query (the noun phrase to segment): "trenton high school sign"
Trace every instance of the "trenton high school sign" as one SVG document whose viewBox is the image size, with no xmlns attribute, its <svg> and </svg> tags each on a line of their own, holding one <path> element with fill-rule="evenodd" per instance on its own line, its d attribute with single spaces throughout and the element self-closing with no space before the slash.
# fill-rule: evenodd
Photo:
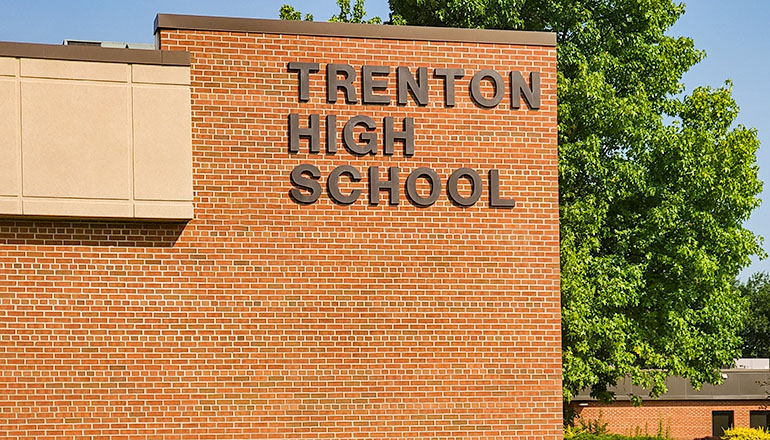
<svg viewBox="0 0 770 440">
<path fill-rule="evenodd" d="M 410 157 L 415 155 L 414 141 L 415 122 L 413 117 L 405 116 L 398 125 L 391 116 L 383 117 L 380 125 L 369 115 L 357 115 L 345 121 L 342 131 L 342 144 L 347 152 L 356 156 L 395 155 L 395 142 L 403 143 L 403 156 Z M 434 204 L 442 192 L 442 179 L 432 168 L 420 167 L 412 171 L 406 179 L 405 190 L 408 200 L 417 207 L 428 207 Z M 384 106 L 392 104 L 387 78 L 394 71 L 390 66 L 366 65 L 360 67 L 360 96 L 362 104 Z M 462 167 L 451 173 L 446 184 L 446 193 L 453 204 L 463 207 L 473 206 L 481 198 L 483 184 L 481 174 L 472 168 Z M 494 70 L 484 69 L 475 73 L 470 81 L 469 98 L 481 108 L 495 108 L 505 97 L 506 83 L 501 74 Z M 418 67 L 416 77 L 408 67 L 397 67 L 395 71 L 397 86 L 395 93 L 397 105 L 406 105 L 410 96 L 418 106 L 428 106 L 429 100 L 428 67 Z M 356 70 L 348 64 L 327 64 L 325 69 L 326 103 L 337 103 L 339 92 L 344 94 L 345 104 L 358 104 L 358 94 L 356 88 Z M 291 171 L 290 180 L 294 188 L 289 191 L 290 197 L 299 204 L 312 204 L 319 199 L 323 191 L 319 181 L 322 172 L 313 164 L 300 164 Z M 288 120 L 288 151 L 293 154 L 299 153 L 301 140 L 307 139 L 310 154 L 321 154 L 320 114 L 309 114 L 306 126 L 301 126 L 299 113 L 290 113 Z M 531 72 L 528 86 L 521 71 L 512 70 L 508 75 L 511 110 L 520 110 L 523 96 L 530 110 L 540 109 L 540 72 Z M 371 205 L 380 205 L 380 192 L 387 192 L 389 205 L 400 204 L 400 167 L 388 167 L 387 177 L 381 177 L 379 166 L 369 166 L 368 171 L 368 200 Z M 333 169 L 327 177 L 327 195 L 333 202 L 344 205 L 352 204 L 359 200 L 362 190 L 356 189 L 343 193 L 340 189 L 340 180 L 343 176 L 353 182 L 361 182 L 362 176 L 358 169 L 349 165 L 340 165 Z M 287 67 L 289 71 L 296 72 L 299 102 L 310 102 L 309 86 L 311 74 L 318 74 L 320 63 L 290 62 Z M 433 77 L 443 80 L 443 105 L 454 108 L 456 98 L 455 81 L 465 76 L 465 69 L 432 68 Z M 501 198 L 499 170 L 491 168 L 488 172 L 489 206 L 496 208 L 513 208 L 516 200 Z M 337 115 L 326 115 L 325 153 L 332 155 L 338 152 Z M 467 179 L 470 184 L 470 194 L 464 196 L 458 188 L 460 179 Z M 424 178 L 430 187 L 426 194 L 420 194 L 417 181 Z M 481 83 L 486 81 L 491 85 L 491 96 L 484 95 Z M 364 130 L 357 135 L 359 126 Z"/>
</svg>

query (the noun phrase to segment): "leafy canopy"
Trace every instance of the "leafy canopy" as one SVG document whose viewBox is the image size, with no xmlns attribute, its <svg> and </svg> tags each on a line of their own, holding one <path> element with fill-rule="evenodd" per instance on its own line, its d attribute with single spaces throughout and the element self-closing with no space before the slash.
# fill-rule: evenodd
<svg viewBox="0 0 770 440">
<path fill-rule="evenodd" d="M 351 0 L 337 0 L 337 4 L 340 10 L 339 14 L 332 16 L 328 21 L 333 22 L 358 23 L 377 24 L 382 24 L 381 17 L 373 17 L 369 19 L 365 19 L 365 0 L 356 0 L 351 9 Z M 302 13 L 296 10 L 290 5 L 284 4 L 279 11 L 280 20 L 302 20 Z M 313 20 L 312 14 L 305 14 L 304 20 L 309 21 Z"/>
<path fill-rule="evenodd" d="M 291 5 L 285 4 L 280 8 L 279 14 L 280 20 L 289 20 L 298 21 L 302 20 L 302 12 L 295 10 Z M 306 21 L 313 21 L 313 14 L 305 14 L 304 19 Z"/>
<path fill-rule="evenodd" d="M 366 14 L 364 8 L 364 0 L 356 0 L 356 1 L 351 11 L 350 0 L 337 0 L 337 4 L 340 9 L 340 13 L 331 17 L 329 21 L 334 22 L 357 23 L 379 24 L 383 23 L 380 17 L 374 17 L 367 20 L 363 20 Z"/>
<path fill-rule="evenodd" d="M 743 357 L 756 358 L 770 358 L 770 275 L 764 272 L 752 275 L 747 282 L 738 286 L 743 295 L 749 301 L 749 312 L 745 327 L 741 335 L 743 342 Z"/>
<path fill-rule="evenodd" d="M 668 37 L 665 33 L 684 12 L 684 6 L 667 0 L 388 0 L 394 16 L 412 25 L 535 30 L 556 32 L 558 47 L 559 161 L 564 398 L 568 401 L 581 390 L 589 387 L 593 396 L 608 402 L 614 397 L 609 388 L 626 375 L 656 396 L 665 391 L 664 379 L 670 374 L 690 378 L 694 385 L 720 382 L 719 368 L 730 364 L 740 353 L 740 332 L 746 313 L 746 304 L 732 284 L 740 269 L 748 264 L 751 255 L 761 255 L 760 239 L 742 225 L 758 204 L 761 189 L 755 155 L 758 143 L 755 130 L 733 125 L 739 109 L 731 96 L 730 83 L 718 89 L 702 87 L 683 97 L 682 75 L 704 56 L 688 37 Z M 344 20 L 362 20 L 364 7 L 350 15 L 349 0 L 338 0 Z"/>
<path fill-rule="evenodd" d="M 351 9 L 351 0 L 337 0 L 337 5 L 340 10 L 339 14 L 334 15 L 328 20 L 331 22 L 357 23 L 374 24 L 382 24 L 382 19 L 376 16 L 369 19 L 365 19 L 366 14 L 365 9 L 365 0 L 356 0 Z M 285 4 L 280 8 L 280 19 L 285 20 L 301 20 L 302 15 L 300 11 L 295 11 L 292 6 Z M 391 14 L 390 21 L 385 24 L 399 25 L 406 24 L 400 16 Z M 305 20 L 313 21 L 313 16 L 310 14 L 305 14 Z"/>
</svg>

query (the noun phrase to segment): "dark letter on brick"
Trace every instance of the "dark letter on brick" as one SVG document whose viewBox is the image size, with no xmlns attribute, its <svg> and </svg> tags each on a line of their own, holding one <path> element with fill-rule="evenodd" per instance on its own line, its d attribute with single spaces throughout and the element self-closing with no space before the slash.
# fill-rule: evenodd
<svg viewBox="0 0 770 440">
<path fill-rule="evenodd" d="M 481 177 L 473 169 L 467 168 L 460 168 L 452 173 L 448 181 L 448 185 L 447 189 L 449 197 L 451 201 L 462 207 L 467 207 L 471 206 L 477 202 L 481 195 L 482 189 L 482 184 Z M 457 186 L 460 178 L 466 178 L 472 183 L 472 191 L 470 197 L 463 197 L 459 194 Z"/>
<path fill-rule="evenodd" d="M 369 203 L 372 205 L 378 205 L 380 192 L 384 190 L 389 191 L 389 205 L 399 205 L 399 167 L 389 167 L 389 179 L 385 181 L 379 181 L 379 167 L 369 167 Z"/>
<path fill-rule="evenodd" d="M 299 128 L 299 114 L 289 114 L 289 153 L 299 153 L 299 148 L 300 138 L 309 138 L 310 147 L 309 149 L 310 153 L 320 153 L 320 119 L 318 114 L 311 114 L 308 119 L 309 121 L 309 127 L 305 128 Z"/>
<path fill-rule="evenodd" d="M 480 106 L 488 108 L 492 108 L 498 105 L 504 97 L 505 89 L 504 80 L 500 74 L 493 70 L 485 69 L 487 70 L 482 70 L 475 74 L 471 81 L 471 97 Z M 484 97 L 481 92 L 481 81 L 485 79 L 490 79 L 494 87 L 494 96 L 490 99 Z"/>
<path fill-rule="evenodd" d="M 394 155 L 394 141 L 398 140 L 404 142 L 404 156 L 409 157 L 414 156 L 414 121 L 412 117 L 406 117 L 403 122 L 404 130 L 402 131 L 395 131 L 394 126 L 394 122 L 392 117 L 384 117 L 384 138 L 383 153 L 386 155 Z"/>
<path fill-rule="evenodd" d="M 455 104 L 455 79 L 463 78 L 464 74 L 463 69 L 434 69 L 434 76 L 441 78 L 444 78 L 445 100 L 445 105 L 452 108 Z"/>
<path fill-rule="evenodd" d="M 500 197 L 499 184 L 499 170 L 489 170 L 489 189 L 490 205 L 491 207 L 506 208 L 513 208 L 515 205 L 515 199 L 504 199 Z"/>
<path fill-rule="evenodd" d="M 350 65 L 344 64 L 327 64 L 327 101 L 330 103 L 336 103 L 337 99 L 337 92 L 341 87 L 345 93 L 345 99 L 348 104 L 355 104 L 357 101 L 355 90 L 353 83 L 355 79 L 355 71 Z M 337 76 L 341 74 L 346 75 L 343 80 Z"/>
<path fill-rule="evenodd" d="M 411 203 L 419 207 L 428 207 L 434 204 L 440 195 L 441 189 L 441 182 L 437 173 L 432 169 L 424 167 L 421 167 L 414 170 L 408 177 L 406 183 L 406 194 Z M 428 197 L 423 197 L 418 194 L 417 190 L 416 183 L 419 178 L 426 178 L 430 184 L 430 192 Z"/>
<path fill-rule="evenodd" d="M 375 79 L 374 75 L 387 76 L 390 72 L 390 67 L 384 66 L 362 66 L 362 85 L 363 93 L 362 102 L 365 104 L 390 104 L 390 97 L 386 95 L 374 95 L 375 90 L 381 91 L 387 89 L 388 80 L 379 79 Z"/>
<path fill-rule="evenodd" d="M 288 70 L 294 72 L 294 71 L 298 72 L 298 81 L 299 99 L 301 102 L 305 102 L 309 101 L 309 72 L 317 72 L 319 69 L 319 63 L 312 63 L 290 62 L 288 65 Z"/>
<path fill-rule="evenodd" d="M 345 147 L 350 153 L 361 156 L 368 154 L 373 155 L 377 153 L 377 146 L 378 140 L 377 133 L 372 131 L 367 131 L 360 134 L 360 139 L 364 142 L 363 147 L 356 142 L 354 130 L 357 125 L 364 125 L 368 130 L 372 130 L 376 129 L 376 124 L 370 117 L 360 115 L 352 118 L 346 123 L 343 129 L 343 142 Z"/>
<path fill-rule="evenodd" d="M 335 115 L 327 115 L 326 120 L 326 152 L 330 154 L 336 154 L 337 150 L 337 119 Z"/>
<path fill-rule="evenodd" d="M 541 104 L 540 93 L 540 72 L 530 72 L 530 86 L 527 85 L 520 71 L 511 71 L 511 94 L 512 108 L 519 109 L 521 105 L 520 98 L 523 95 L 530 109 L 539 109 Z"/>
<path fill-rule="evenodd" d="M 361 189 L 355 189 L 348 195 L 344 195 L 340 192 L 339 185 L 339 177 L 346 174 L 352 182 L 357 182 L 361 180 L 361 176 L 357 169 L 348 165 L 341 165 L 332 170 L 327 181 L 327 190 L 330 198 L 336 203 L 344 205 L 348 205 L 354 203 L 358 198 L 361 192 Z"/>
<path fill-rule="evenodd" d="M 407 90 L 417 103 L 422 106 L 427 105 L 429 101 L 427 71 L 427 67 L 422 67 L 418 68 L 418 80 L 415 79 L 407 67 L 397 67 L 397 101 L 399 105 L 407 105 Z"/>
<path fill-rule="evenodd" d="M 302 204 L 311 204 L 318 200 L 321 194 L 321 186 L 317 181 L 321 175 L 320 170 L 313 165 L 305 164 L 301 164 L 294 168 L 290 175 L 291 184 L 300 189 L 292 189 L 289 192 L 291 198 L 296 202 Z M 310 194 L 305 194 L 299 190 L 301 189 L 310 191 Z M 310 178 L 304 177 L 304 174 L 309 174 Z"/>
</svg>

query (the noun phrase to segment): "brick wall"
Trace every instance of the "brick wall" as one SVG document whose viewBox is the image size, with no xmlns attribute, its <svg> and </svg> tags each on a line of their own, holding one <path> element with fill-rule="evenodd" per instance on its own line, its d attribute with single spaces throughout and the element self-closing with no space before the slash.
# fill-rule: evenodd
<svg viewBox="0 0 770 440">
<path fill-rule="evenodd" d="M 7 438 L 198 438 L 202 439 L 303 438 L 394 438 L 555 439 L 561 437 L 561 397 L 555 47 L 162 30 L 161 48 L 191 52 L 195 219 L 187 224 L 33 220 L 1 220 L 0 230 L 0 432 Z M 444 181 L 454 169 L 466 166 L 481 172 L 499 168 L 502 194 L 518 201 L 513 210 L 489 207 L 486 178 L 483 198 L 469 209 L 451 205 L 444 192 L 432 208 L 416 208 L 402 193 L 399 206 L 368 206 L 365 195 L 351 206 L 334 205 L 325 195 L 314 205 L 297 205 L 288 196 L 290 171 L 300 163 L 314 164 L 325 175 L 338 164 L 357 166 L 365 180 L 342 189 L 364 188 L 368 166 L 401 167 L 401 180 L 419 166 L 434 168 Z M 298 103 L 296 74 L 286 71 L 289 61 L 348 63 L 358 69 L 365 64 L 430 68 L 431 101 L 428 107 L 400 106 L 325 104 L 322 74 L 312 75 L 310 102 Z M 334 155 L 287 152 L 287 115 L 336 114 L 340 125 L 350 116 L 415 117 L 415 155 L 354 157 L 343 150 Z M 542 72 L 543 108 L 512 110 L 508 96 L 494 110 L 474 106 L 467 94 L 470 75 L 483 68 Z M 457 82 L 457 106 L 445 108 L 441 81 L 432 76 L 433 68 L 464 67 L 467 76 Z M 395 74 L 390 75 L 390 95 L 395 97 Z"/>
<path fill-rule="evenodd" d="M 656 435 L 660 427 L 676 440 L 692 440 L 712 436 L 712 411 L 734 411 L 734 423 L 736 427 L 750 427 L 750 411 L 767 411 L 769 402 L 765 401 L 655 401 L 645 400 L 641 407 L 634 407 L 628 402 L 617 402 L 607 405 L 591 402 L 588 407 L 573 406 L 583 420 L 602 420 L 611 432 L 622 434 L 633 434 L 637 432 L 647 432 L 652 435 Z"/>
</svg>

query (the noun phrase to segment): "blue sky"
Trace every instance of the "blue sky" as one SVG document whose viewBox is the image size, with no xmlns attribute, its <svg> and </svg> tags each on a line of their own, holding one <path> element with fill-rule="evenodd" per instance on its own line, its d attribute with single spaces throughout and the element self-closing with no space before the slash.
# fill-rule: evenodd
<svg viewBox="0 0 770 440">
<path fill-rule="evenodd" d="M 747 224 L 750 229 L 766 237 L 765 249 L 770 250 L 770 196 L 770 111 L 767 107 L 770 97 L 770 81 L 766 78 L 770 72 L 770 38 L 767 31 L 770 20 L 770 0 L 688 0 L 686 15 L 671 29 L 670 35 L 683 35 L 693 37 L 697 48 L 707 51 L 707 58 L 685 75 L 684 81 L 688 91 L 700 85 L 721 86 L 727 78 L 733 81 L 733 95 L 741 108 L 738 123 L 757 128 L 762 145 L 758 153 L 761 179 L 766 182 L 766 203 L 756 211 Z M 156 12 L 266 18 L 277 18 L 279 8 L 286 0 L 208 0 L 133 0 L 129 1 L 79 0 L 0 0 L 0 41 L 18 41 L 60 44 L 64 38 L 149 43 L 154 42 L 152 25 Z M 316 20 L 325 20 L 338 11 L 334 0 L 288 0 L 297 9 L 314 14 Z M 387 0 L 367 0 L 367 12 L 371 15 L 388 16 Z M 770 258 L 763 261 L 756 261 L 742 273 L 743 280 L 752 273 L 762 270 L 770 272 Z"/>
</svg>

